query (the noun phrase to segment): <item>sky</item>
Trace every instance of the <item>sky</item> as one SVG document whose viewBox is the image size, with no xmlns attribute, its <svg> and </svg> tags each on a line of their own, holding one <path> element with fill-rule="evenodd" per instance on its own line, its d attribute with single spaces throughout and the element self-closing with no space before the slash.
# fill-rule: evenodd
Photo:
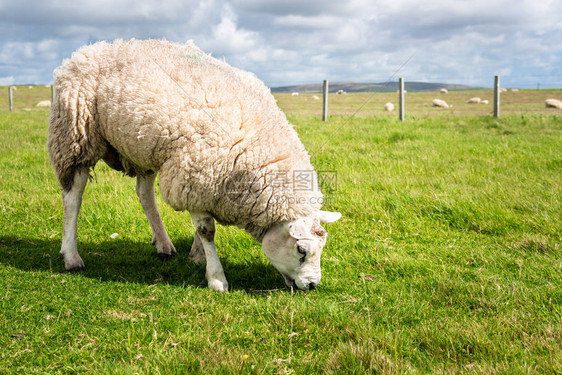
<svg viewBox="0 0 562 375">
<path fill-rule="evenodd" d="M 165 39 L 181 43 L 192 40 L 204 51 L 237 67 L 254 73 L 270 87 L 330 81 L 377 82 L 397 81 L 399 76 L 408 81 L 434 82 L 492 87 L 495 75 L 500 75 L 502 87 L 535 88 L 562 88 L 562 0 L 424 0 L 211 0 L 203 1 L 181 0 L 0 0 L 0 85 L 25 84 L 47 84 L 53 82 L 53 70 L 81 46 L 102 40 L 127 39 Z"/>
</svg>

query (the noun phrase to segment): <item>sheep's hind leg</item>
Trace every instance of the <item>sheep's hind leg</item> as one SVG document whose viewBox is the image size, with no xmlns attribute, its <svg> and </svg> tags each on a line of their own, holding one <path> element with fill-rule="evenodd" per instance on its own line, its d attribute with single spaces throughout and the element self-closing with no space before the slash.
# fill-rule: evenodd
<svg viewBox="0 0 562 375">
<path fill-rule="evenodd" d="M 62 193 L 63 199 L 64 216 L 63 227 L 63 236 L 60 254 L 64 261 L 66 270 L 73 271 L 85 269 L 84 263 L 77 250 L 77 222 L 82 200 L 83 193 L 89 177 L 88 169 L 81 169 L 76 171 L 73 178 L 73 182 L 69 190 Z"/>
<path fill-rule="evenodd" d="M 220 292 L 224 292 L 228 291 L 228 284 L 221 264 L 217 254 L 214 242 L 215 227 L 214 218 L 209 213 L 203 212 L 189 212 L 196 228 L 196 239 L 198 237 L 203 247 L 206 261 L 206 276 L 209 288 Z"/>
<path fill-rule="evenodd" d="M 175 248 L 170 240 L 159 213 L 155 197 L 154 187 L 154 183 L 156 176 L 156 172 L 145 176 L 138 175 L 137 177 L 136 192 L 142 206 L 151 228 L 153 236 L 151 243 L 157 247 L 158 256 L 163 260 L 167 259 L 177 254 Z"/>
<path fill-rule="evenodd" d="M 195 263 L 200 265 L 204 265 L 206 264 L 205 253 L 201 240 L 196 232 L 194 239 L 189 256 L 190 260 Z"/>
</svg>

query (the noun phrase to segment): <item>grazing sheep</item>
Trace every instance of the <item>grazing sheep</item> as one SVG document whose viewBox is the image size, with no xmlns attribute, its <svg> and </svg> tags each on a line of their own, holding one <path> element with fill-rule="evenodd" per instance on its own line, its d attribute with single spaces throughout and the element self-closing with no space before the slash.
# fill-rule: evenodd
<svg viewBox="0 0 562 375">
<path fill-rule="evenodd" d="M 297 92 L 292 92 L 292 94 L 290 95 L 295 96 L 299 96 L 299 93 Z"/>
<path fill-rule="evenodd" d="M 545 102 L 545 106 L 548 108 L 553 108 L 562 109 L 562 102 L 561 100 L 553 99 L 547 99 Z"/>
<path fill-rule="evenodd" d="M 448 90 L 445 88 L 441 88 L 440 91 L 441 93 L 446 94 L 448 93 Z"/>
<path fill-rule="evenodd" d="M 312 98 L 314 100 L 319 100 L 320 99 L 317 95 L 313 95 Z"/>
<path fill-rule="evenodd" d="M 517 92 L 520 90 L 516 88 L 512 88 L 511 91 L 513 92 Z"/>
<path fill-rule="evenodd" d="M 391 103 L 389 102 L 384 105 L 384 109 L 389 112 L 393 111 L 394 109 L 394 105 Z"/>
<path fill-rule="evenodd" d="M 12 86 L 9 88 L 13 91 L 17 91 L 17 87 L 16 86 Z"/>
<path fill-rule="evenodd" d="M 482 99 L 478 97 L 474 97 L 470 99 L 466 102 L 469 104 L 479 104 L 482 100 Z"/>
<path fill-rule="evenodd" d="M 449 106 L 444 100 L 438 99 L 434 99 L 432 102 L 433 107 L 448 108 L 449 108 Z"/>
<path fill-rule="evenodd" d="M 340 95 L 345 94 L 346 94 L 346 91 L 339 89 L 341 90 L 338 90 L 336 94 Z"/>
<path fill-rule="evenodd" d="M 226 225 L 235 225 L 247 231 L 260 242 L 267 257 L 283 276 L 287 285 L 305 290 L 312 289 L 321 281 L 320 256 L 328 235 L 320 224 L 338 221 L 340 214 L 320 210 L 323 198 L 309 156 L 294 130 L 278 107 L 269 89 L 252 74 L 236 69 L 203 53 L 192 42 L 183 45 L 162 41 L 117 41 L 113 43 L 100 42 L 80 48 L 56 70 L 57 97 L 51 108 L 48 143 L 50 157 L 63 191 L 64 220 L 61 253 L 67 270 L 83 269 L 84 264 L 77 250 L 76 226 L 83 193 L 91 170 L 101 158 L 111 167 L 137 179 L 136 191 L 152 230 L 153 241 L 161 258 L 166 259 L 177 253 L 162 222 L 155 200 L 154 181 L 158 172 L 162 197 L 173 209 L 190 211 L 196 230 L 190 255 L 191 259 L 206 266 L 208 285 L 212 290 L 227 291 L 228 284 L 214 245 L 215 220 Z"/>
<path fill-rule="evenodd" d="M 487 100 L 483 100 L 479 103 L 483 104 L 487 104 L 490 102 Z"/>
<path fill-rule="evenodd" d="M 505 88 L 500 88 L 500 93 L 505 92 L 507 92 L 507 89 Z"/>
<path fill-rule="evenodd" d="M 51 101 L 49 100 L 43 100 L 45 101 L 41 101 L 35 106 L 38 107 L 50 107 L 51 105 Z"/>
</svg>

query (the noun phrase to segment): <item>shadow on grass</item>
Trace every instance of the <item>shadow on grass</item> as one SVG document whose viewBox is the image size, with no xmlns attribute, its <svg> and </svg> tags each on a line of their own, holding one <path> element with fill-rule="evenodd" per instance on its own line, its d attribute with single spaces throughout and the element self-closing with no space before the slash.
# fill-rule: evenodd
<svg viewBox="0 0 562 375">
<path fill-rule="evenodd" d="M 79 252 L 86 265 L 86 269 L 77 273 L 82 276 L 106 282 L 124 282 L 148 284 L 164 283 L 177 286 L 196 286 L 206 289 L 205 268 L 190 261 L 188 256 L 193 240 L 192 238 L 179 238 L 175 243 L 178 255 L 166 261 L 160 260 L 157 256 L 156 248 L 145 242 L 118 239 L 100 242 L 78 242 Z M 13 236 L 0 236 L 0 263 L 26 271 L 44 271 L 54 273 L 66 273 L 63 261 L 59 258 L 60 239 L 28 238 L 20 238 Z M 231 290 L 243 290 L 248 293 L 258 292 L 264 290 L 284 288 L 284 283 L 280 274 L 269 264 L 265 264 L 258 259 L 253 259 L 244 263 L 235 263 L 226 258 L 221 259 Z"/>
</svg>

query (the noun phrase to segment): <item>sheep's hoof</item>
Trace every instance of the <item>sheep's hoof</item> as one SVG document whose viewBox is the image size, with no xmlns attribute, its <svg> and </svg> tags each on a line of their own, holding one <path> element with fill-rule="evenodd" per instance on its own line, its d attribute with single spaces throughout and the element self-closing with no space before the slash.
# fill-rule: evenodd
<svg viewBox="0 0 562 375">
<path fill-rule="evenodd" d="M 169 259 L 174 256 L 178 254 L 174 246 L 170 241 L 166 241 L 165 245 L 161 246 L 159 246 L 158 242 L 155 240 L 153 240 L 152 244 L 156 246 L 157 250 L 158 257 L 162 260 L 166 260 Z"/>
<path fill-rule="evenodd" d="M 167 253 L 157 253 L 157 254 L 160 259 L 160 260 L 165 261 L 170 259 L 176 255 L 178 253 L 175 251 L 169 254 Z"/>
<path fill-rule="evenodd" d="M 81 272 L 85 270 L 85 266 L 84 265 L 81 265 L 66 269 L 66 271 L 71 272 Z"/>
<path fill-rule="evenodd" d="M 85 269 L 85 265 L 83 261 L 79 255 L 77 254 L 72 255 L 65 257 L 62 253 L 61 256 L 64 260 L 65 266 L 65 270 L 71 272 L 75 272 L 82 271 Z"/>
<path fill-rule="evenodd" d="M 208 287 L 212 290 L 219 292 L 228 292 L 228 284 L 226 280 L 222 281 L 218 279 L 210 279 L 212 280 L 208 280 Z"/>
</svg>

